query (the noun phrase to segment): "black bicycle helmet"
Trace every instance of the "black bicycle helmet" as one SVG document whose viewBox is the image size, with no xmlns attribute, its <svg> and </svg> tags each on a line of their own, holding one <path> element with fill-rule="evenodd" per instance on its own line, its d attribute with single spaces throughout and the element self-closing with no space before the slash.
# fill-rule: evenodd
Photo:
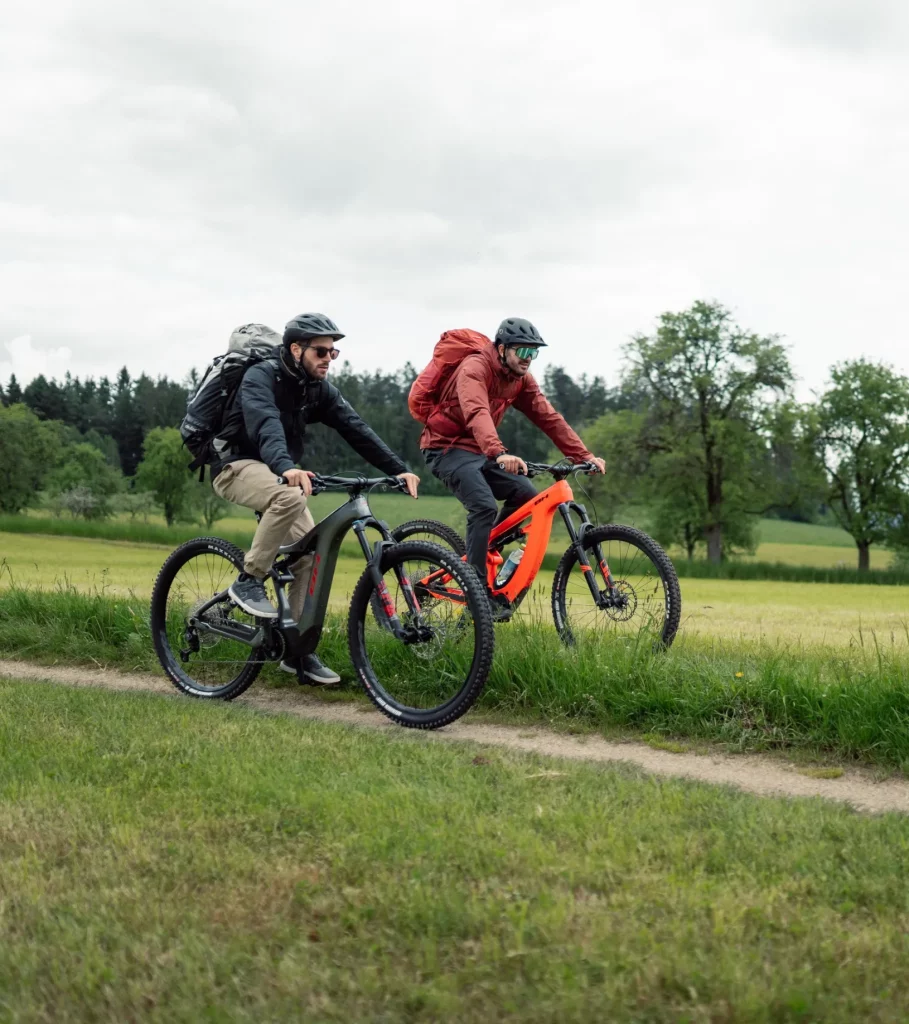
<svg viewBox="0 0 909 1024">
<path fill-rule="evenodd" d="M 547 347 L 536 327 L 528 320 L 521 318 L 506 318 L 500 325 L 495 336 L 495 345 L 502 344 L 508 346 L 520 345 L 524 346 Z"/>
<path fill-rule="evenodd" d="M 337 326 L 329 317 L 319 313 L 303 313 L 294 318 L 286 324 L 283 339 L 284 345 L 289 346 L 294 343 L 304 345 L 314 337 L 331 337 L 336 341 L 346 336 L 338 330 Z"/>
</svg>

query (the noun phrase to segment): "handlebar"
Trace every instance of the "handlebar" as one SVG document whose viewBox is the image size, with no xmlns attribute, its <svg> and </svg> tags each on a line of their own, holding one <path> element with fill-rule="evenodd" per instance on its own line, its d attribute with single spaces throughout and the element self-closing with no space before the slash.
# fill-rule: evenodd
<svg viewBox="0 0 909 1024">
<path fill-rule="evenodd" d="M 544 473 L 550 474 L 557 479 L 564 479 L 572 473 L 578 472 L 595 473 L 599 471 L 595 463 L 588 461 L 574 464 L 563 461 L 555 464 L 547 464 L 527 462 L 528 478 Z"/>
<path fill-rule="evenodd" d="M 332 490 L 346 490 L 352 494 L 359 493 L 364 490 L 380 486 L 386 486 L 393 489 L 406 492 L 406 483 L 397 477 L 386 477 L 368 478 L 360 475 L 349 477 L 311 474 L 312 488 L 313 495 Z M 286 485 L 288 480 L 283 476 L 277 476 L 277 482 L 282 485 Z"/>
</svg>

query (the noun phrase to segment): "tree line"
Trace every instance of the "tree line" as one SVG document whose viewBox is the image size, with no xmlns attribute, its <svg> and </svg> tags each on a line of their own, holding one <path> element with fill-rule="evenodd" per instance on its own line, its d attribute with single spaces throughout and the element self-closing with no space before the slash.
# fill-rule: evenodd
<svg viewBox="0 0 909 1024">
<path fill-rule="evenodd" d="M 757 521 L 768 514 L 807 522 L 834 519 L 855 538 L 859 569 L 869 568 L 871 546 L 885 544 L 901 552 L 909 551 L 909 380 L 886 365 L 858 359 L 832 367 L 828 387 L 811 402 L 798 404 L 793 396 L 794 376 L 786 349 L 777 336 L 761 336 L 741 328 L 719 302 L 697 302 L 688 310 L 662 314 L 655 332 L 630 338 L 621 374 L 612 387 L 599 375 L 573 376 L 559 366 L 547 368 L 541 383 L 552 404 L 578 429 L 588 446 L 608 460 L 608 475 L 584 483 L 602 516 L 637 509 L 661 542 L 716 561 L 753 548 Z M 60 512 L 100 518 L 119 508 L 138 514 L 153 500 L 163 508 L 169 523 L 181 517 L 201 517 L 208 525 L 226 510 L 208 488 L 192 483 L 176 429 L 198 376 L 194 371 L 182 382 L 131 375 L 124 367 L 114 382 L 66 376 L 61 383 L 39 375 L 22 389 L 13 376 L 0 391 L 0 511 L 21 511 L 42 493 Z M 406 399 L 417 370 L 409 364 L 394 372 L 358 372 L 347 362 L 330 378 L 364 418 L 417 472 L 424 468 L 418 446 L 421 427 L 410 418 Z M 335 432 L 316 424 L 308 428 L 306 467 L 320 472 L 367 471 L 366 467 Z M 554 457 L 549 440 L 513 409 L 507 413 L 499 432 L 508 449 L 529 460 L 544 461 Z M 423 471 L 425 493 L 445 493 L 439 482 Z"/>
</svg>

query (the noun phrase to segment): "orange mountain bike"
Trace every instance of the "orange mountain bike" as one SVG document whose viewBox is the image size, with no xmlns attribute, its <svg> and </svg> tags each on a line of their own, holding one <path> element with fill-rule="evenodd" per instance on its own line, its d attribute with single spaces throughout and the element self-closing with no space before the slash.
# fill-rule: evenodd
<svg viewBox="0 0 909 1024">
<path fill-rule="evenodd" d="M 635 639 L 648 635 L 656 646 L 669 647 L 675 636 L 680 621 L 681 601 L 679 582 L 671 561 L 660 545 L 645 533 L 633 527 L 616 524 L 598 526 L 592 523 L 584 506 L 575 501 L 567 476 L 596 469 L 591 463 L 547 465 L 528 462 L 528 475 L 551 474 L 556 481 L 492 529 L 487 557 L 487 584 L 494 597 L 516 609 L 525 598 L 544 563 L 556 514 L 561 515 L 571 541 L 556 567 L 551 596 L 553 619 L 562 640 L 569 646 L 588 638 L 611 635 Z M 444 542 L 466 560 L 466 545 L 457 532 L 445 524 L 430 520 L 411 520 L 391 531 L 397 542 L 418 537 Z M 458 590 L 442 570 L 419 580 L 416 591 L 439 600 L 458 601 Z M 506 561 L 504 549 L 519 545 L 523 555 L 514 552 Z"/>
</svg>

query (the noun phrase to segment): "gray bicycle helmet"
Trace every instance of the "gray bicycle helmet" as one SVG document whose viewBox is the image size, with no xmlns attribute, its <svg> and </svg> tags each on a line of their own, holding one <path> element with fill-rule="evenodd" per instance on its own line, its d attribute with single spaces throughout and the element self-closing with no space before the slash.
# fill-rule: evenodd
<svg viewBox="0 0 909 1024">
<path fill-rule="evenodd" d="M 495 345 L 513 346 L 518 345 L 540 347 L 548 347 L 542 338 L 539 332 L 531 322 L 522 318 L 506 318 L 500 325 L 495 336 Z"/>
<path fill-rule="evenodd" d="M 303 313 L 294 318 L 286 324 L 283 339 L 284 345 L 289 346 L 294 343 L 300 344 L 305 346 L 306 342 L 315 337 L 330 336 L 336 341 L 346 336 L 339 331 L 337 326 L 329 317 L 319 313 Z"/>
</svg>

